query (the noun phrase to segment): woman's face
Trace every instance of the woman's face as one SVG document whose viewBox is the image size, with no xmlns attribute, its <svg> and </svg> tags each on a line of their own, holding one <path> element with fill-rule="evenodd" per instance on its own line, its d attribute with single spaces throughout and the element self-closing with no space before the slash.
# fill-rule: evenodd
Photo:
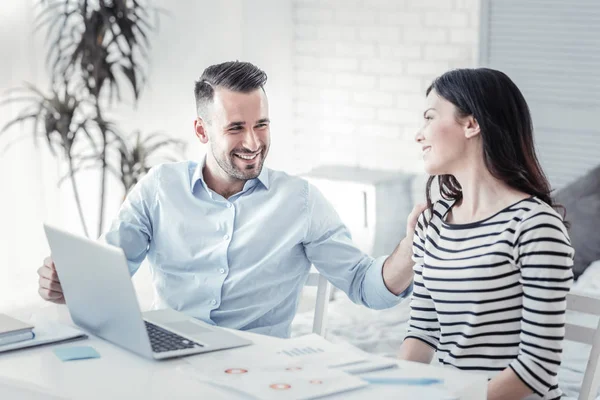
<svg viewBox="0 0 600 400">
<path fill-rule="evenodd" d="M 459 166 L 464 163 L 467 152 L 467 143 L 468 139 L 465 131 L 466 125 L 457 120 L 456 107 L 451 103 L 438 95 L 435 90 L 431 90 L 426 100 L 424 115 L 424 125 L 417 133 L 415 139 L 422 147 L 422 156 L 424 160 L 425 172 L 430 175 L 440 175 L 449 174 L 453 175 Z"/>
</svg>

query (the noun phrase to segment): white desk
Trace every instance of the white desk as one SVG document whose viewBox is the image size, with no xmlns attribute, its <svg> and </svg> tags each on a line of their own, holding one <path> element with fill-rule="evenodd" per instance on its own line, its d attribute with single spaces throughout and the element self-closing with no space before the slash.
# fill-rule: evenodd
<svg viewBox="0 0 600 400">
<path fill-rule="evenodd" d="M 232 392 L 195 380 L 181 371 L 180 367 L 187 365 L 183 359 L 160 361 L 151 361 L 128 352 L 95 337 L 71 343 L 52 345 L 4 354 L 0 354 L 0 398 L 5 398 L 2 394 L 2 382 L 17 382 L 33 388 L 41 387 L 45 394 L 39 397 L 34 396 L 30 398 L 103 399 L 146 399 L 232 399 Z M 435 375 L 444 379 L 446 385 L 449 389 L 462 391 L 468 400 L 485 399 L 487 380 L 482 376 L 439 367 L 399 361 L 399 365 L 412 375 L 422 370 L 429 376 Z M 328 397 L 328 399 L 353 399 L 386 398 L 403 399 L 400 386 L 372 385 L 363 389 Z M 101 354 L 101 358 L 68 362 L 61 362 L 52 351 L 57 346 L 88 345 L 93 347 Z M 27 318 L 31 315 L 40 316 L 72 325 L 66 307 L 50 305 L 42 309 L 16 316 Z M 242 332 L 238 333 L 254 341 L 259 355 L 263 345 L 273 349 L 274 344 L 282 339 Z M 470 382 L 466 390 L 465 382 Z"/>
</svg>

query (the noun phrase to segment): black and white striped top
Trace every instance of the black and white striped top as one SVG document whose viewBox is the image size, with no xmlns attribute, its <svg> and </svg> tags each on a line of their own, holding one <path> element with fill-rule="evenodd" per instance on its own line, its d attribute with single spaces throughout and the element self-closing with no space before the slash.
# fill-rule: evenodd
<svg viewBox="0 0 600 400">
<path fill-rule="evenodd" d="M 423 215 L 419 218 L 413 245 L 415 266 L 414 288 L 408 337 L 419 339 L 436 349 L 439 362 L 464 370 L 481 371 L 492 377 L 508 367 L 512 368 L 527 386 L 544 399 L 558 398 L 561 394 L 557 381 L 565 328 L 566 295 L 573 281 L 572 266 L 574 252 L 561 217 L 556 211 L 534 196 L 514 204 L 484 220 L 467 224 L 448 224 L 444 220 L 452 202 L 442 200 L 435 203 L 433 215 L 426 228 Z"/>
</svg>

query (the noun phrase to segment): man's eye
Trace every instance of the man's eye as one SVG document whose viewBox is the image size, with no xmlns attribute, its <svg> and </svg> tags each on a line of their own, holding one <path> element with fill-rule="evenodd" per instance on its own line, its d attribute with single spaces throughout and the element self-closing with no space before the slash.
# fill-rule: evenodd
<svg viewBox="0 0 600 400">
<path fill-rule="evenodd" d="M 259 128 L 262 128 L 267 127 L 267 124 L 265 123 L 260 123 L 262 124 L 259 124 L 255 127 Z"/>
</svg>

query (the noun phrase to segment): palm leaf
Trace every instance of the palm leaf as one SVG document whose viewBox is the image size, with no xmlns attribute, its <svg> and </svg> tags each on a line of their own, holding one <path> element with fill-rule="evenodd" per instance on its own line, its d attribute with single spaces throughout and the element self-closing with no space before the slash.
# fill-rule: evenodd
<svg viewBox="0 0 600 400">
<path fill-rule="evenodd" d="M 4 156 L 10 149 L 10 148 L 19 143 L 30 138 L 26 137 L 27 136 L 20 136 L 7 143 L 4 147 L 0 152 L 0 156 Z"/>
<path fill-rule="evenodd" d="M 68 156 L 78 136 L 77 134 L 80 130 L 90 141 L 94 145 L 93 139 L 84 122 L 80 122 L 75 129 L 71 128 L 79 108 L 82 102 L 74 96 L 69 93 L 66 87 L 59 91 L 53 88 L 51 95 L 47 95 L 33 85 L 26 82 L 23 88 L 9 90 L 8 93 L 18 94 L 3 101 L 2 105 L 14 102 L 30 104 L 17 117 L 7 122 L 0 132 L 5 132 L 16 124 L 31 122 L 33 126 L 33 136 L 37 137 L 39 133 L 44 136 L 51 152 L 55 156 L 55 148 L 57 144 Z M 60 140 L 53 140 L 54 135 Z"/>
<path fill-rule="evenodd" d="M 113 145 L 119 156 L 118 162 L 119 164 L 118 168 L 113 166 L 112 169 L 121 171 L 118 176 L 125 191 L 128 192 L 150 169 L 155 164 L 151 161 L 160 162 L 175 160 L 178 159 L 168 152 L 183 153 L 184 143 L 182 140 L 167 137 L 164 133 L 158 132 L 151 133 L 145 136 L 138 130 L 126 137 L 120 135 L 116 136 Z"/>
<path fill-rule="evenodd" d="M 67 180 L 71 179 L 78 173 L 83 171 L 97 169 L 97 166 L 93 165 L 89 166 L 81 167 L 78 168 L 74 168 L 72 172 L 69 172 L 64 175 L 60 178 L 59 179 L 57 183 L 57 187 L 60 187 Z"/>
<path fill-rule="evenodd" d="M 76 131 L 77 131 L 81 130 L 86 136 L 88 138 L 89 142 L 92 146 L 93 150 L 98 153 L 98 147 L 95 140 L 93 136 L 88 129 L 86 125 L 88 121 L 84 121 L 80 123 L 76 129 Z"/>
<path fill-rule="evenodd" d="M 136 53 L 143 60 L 147 59 L 149 44 L 147 32 L 154 29 L 150 21 L 149 8 L 137 1 L 114 0 L 110 1 L 100 0 L 92 6 L 85 0 L 66 2 L 41 2 L 49 7 L 38 16 L 39 25 L 48 27 L 48 38 L 53 38 L 47 57 L 47 64 L 53 72 L 53 81 L 68 82 L 76 73 L 82 78 L 89 93 L 97 97 L 102 93 L 104 87 L 108 87 L 109 101 L 120 100 L 122 81 L 131 88 L 137 102 L 146 80 Z M 64 8 L 59 7 L 64 3 Z"/>
<path fill-rule="evenodd" d="M 0 134 L 5 132 L 11 127 L 14 125 L 25 122 L 26 121 L 32 119 L 37 119 L 39 114 L 34 113 L 32 114 L 20 115 L 16 118 L 6 123 L 0 131 Z"/>
</svg>

